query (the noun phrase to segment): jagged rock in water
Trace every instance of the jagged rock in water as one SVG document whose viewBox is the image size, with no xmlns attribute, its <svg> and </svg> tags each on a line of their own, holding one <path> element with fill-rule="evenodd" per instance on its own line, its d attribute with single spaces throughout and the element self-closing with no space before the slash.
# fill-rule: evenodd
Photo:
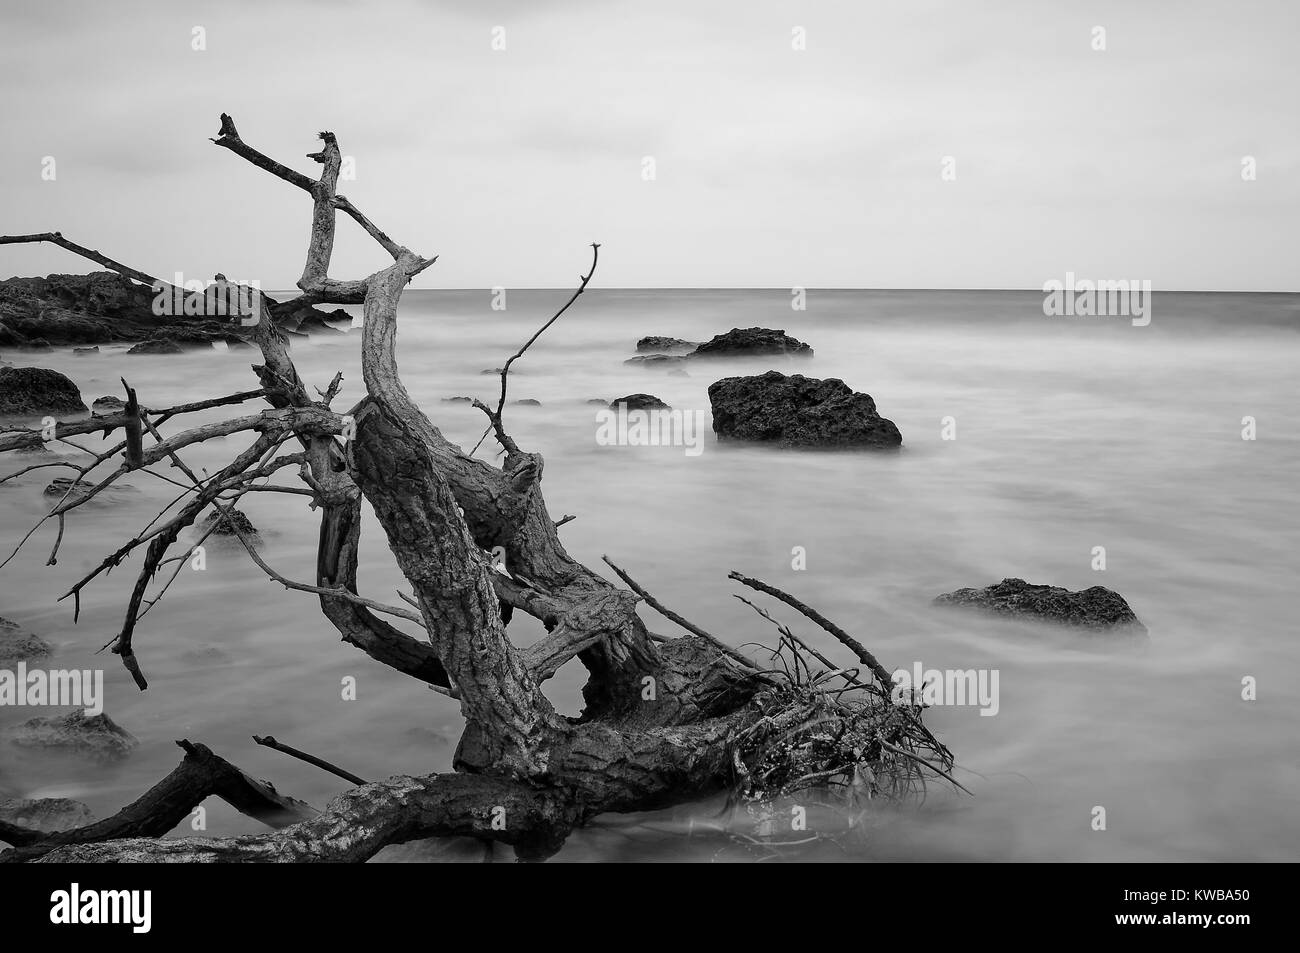
<svg viewBox="0 0 1300 953">
<path fill-rule="evenodd" d="M 786 334 L 784 330 L 753 327 L 745 329 L 735 328 L 700 345 L 687 356 L 691 358 L 702 358 L 762 356 L 787 356 L 812 357 L 814 352 L 810 346 Z"/>
<path fill-rule="evenodd" d="M 29 661 L 43 659 L 52 654 L 52 648 L 46 641 L 13 622 L 0 616 L 0 665 L 6 665 L 20 661 Z"/>
<path fill-rule="evenodd" d="M 81 802 L 66 798 L 43 798 L 37 799 L 11 798 L 0 800 L 0 820 L 28 829 L 51 833 L 70 830 L 88 825 L 95 820 L 91 809 Z"/>
<path fill-rule="evenodd" d="M 663 355 L 683 353 L 694 349 L 699 346 L 699 342 L 693 342 L 666 336 L 647 336 L 637 340 L 636 349 L 637 353 L 649 353 Z"/>
<path fill-rule="evenodd" d="M 121 758 L 140 744 L 135 737 L 115 723 L 105 713 L 89 717 L 81 709 L 61 718 L 51 717 L 33 718 L 9 730 L 8 734 L 12 743 L 25 747 L 56 748 L 68 749 L 102 759 Z"/>
<path fill-rule="evenodd" d="M 217 523 L 212 535 L 221 536 L 237 536 L 241 533 L 246 536 L 257 535 L 258 531 L 246 515 L 240 510 L 231 508 L 226 512 L 215 511 L 208 514 L 203 523 L 204 530 Z M 234 527 L 238 527 L 238 533 Z"/>
<path fill-rule="evenodd" d="M 879 415 L 870 395 L 855 392 L 839 379 L 817 379 L 769 371 L 762 375 L 726 378 L 711 384 L 708 392 L 713 411 L 713 429 L 719 439 L 771 443 L 779 446 L 807 448 L 896 449 L 901 445 L 901 434 L 893 422 Z"/>
<path fill-rule="evenodd" d="M 654 395 L 639 393 L 617 399 L 609 403 L 608 408 L 616 411 L 623 409 L 630 411 L 659 410 L 671 410 L 670 406 Z"/>
<path fill-rule="evenodd" d="M 0 415 L 32 415 L 86 412 L 86 408 L 79 390 L 71 380 L 60 372 L 45 368 L 25 367 L 0 367 Z"/>
<path fill-rule="evenodd" d="M 1030 584 L 1020 578 L 1005 578 L 1001 582 L 982 589 L 966 588 L 938 596 L 933 603 L 937 605 L 975 608 L 983 611 L 1022 618 L 1043 620 L 1094 631 L 1126 631 L 1146 636 L 1147 630 L 1121 595 L 1105 587 L 1095 586 L 1079 591 L 1070 591 L 1062 587 Z"/>
</svg>

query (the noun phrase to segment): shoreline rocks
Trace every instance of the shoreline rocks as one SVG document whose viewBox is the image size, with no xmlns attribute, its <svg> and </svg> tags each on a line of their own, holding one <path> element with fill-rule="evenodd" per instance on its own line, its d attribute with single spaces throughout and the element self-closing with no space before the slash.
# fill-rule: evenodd
<svg viewBox="0 0 1300 953">
<path fill-rule="evenodd" d="M 760 375 L 725 378 L 710 385 L 708 393 L 713 412 L 713 429 L 719 440 L 765 443 L 794 448 L 865 449 L 896 450 L 902 443 L 901 433 L 893 422 L 880 416 L 872 398 L 867 394 L 855 392 L 839 379 L 820 380 L 796 374 L 788 376 L 773 370 Z"/>
<path fill-rule="evenodd" d="M 943 594 L 935 598 L 934 605 L 972 608 L 985 612 L 1031 620 L 1049 621 L 1065 626 L 1097 632 L 1104 631 L 1125 631 L 1145 636 L 1148 632 L 1123 597 L 1114 591 L 1099 585 L 1075 592 L 1056 586 L 1031 584 L 1020 578 L 1005 578 L 1000 582 L 982 589 L 966 588 Z"/>
<path fill-rule="evenodd" d="M 0 367 L 0 415 L 13 415 L 35 416 L 47 414 L 83 413 L 88 410 L 77 387 L 67 376 L 51 369 L 32 367 Z"/>
<path fill-rule="evenodd" d="M 44 277 L 14 277 L 0 281 L 0 346 L 27 348 L 168 340 L 179 348 L 208 346 L 222 340 L 233 347 L 246 341 L 252 329 L 241 324 L 237 316 L 217 309 L 219 283 L 206 287 L 200 314 L 185 314 L 186 302 L 168 302 L 170 313 L 156 314 L 154 289 L 113 272 L 101 271 L 87 274 L 54 274 Z M 291 307 L 268 298 L 275 323 L 288 333 L 345 333 L 330 322 L 351 326 L 352 316 L 341 308 L 328 313 L 303 302 Z M 171 350 L 136 353 L 176 353 Z"/>
</svg>

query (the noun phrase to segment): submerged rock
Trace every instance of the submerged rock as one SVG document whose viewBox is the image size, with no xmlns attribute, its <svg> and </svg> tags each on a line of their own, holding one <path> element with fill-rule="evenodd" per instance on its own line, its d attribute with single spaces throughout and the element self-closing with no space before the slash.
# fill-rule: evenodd
<svg viewBox="0 0 1300 953">
<path fill-rule="evenodd" d="M 99 348 L 96 344 L 95 346 L 85 347 L 78 347 L 73 349 L 74 356 L 86 356 L 100 353 L 99 352 Z"/>
<path fill-rule="evenodd" d="M 37 415 L 51 413 L 77 413 L 87 411 L 79 390 L 71 380 L 61 373 L 50 369 L 30 367 L 0 367 L 0 415 Z"/>
<path fill-rule="evenodd" d="M 465 396 L 455 396 L 442 398 L 442 403 L 463 403 L 470 404 L 474 401 L 472 398 Z"/>
<path fill-rule="evenodd" d="M 690 358 L 711 357 L 784 356 L 812 357 L 814 352 L 810 346 L 786 334 L 784 330 L 754 327 L 745 329 L 735 328 L 700 345 L 689 354 Z"/>
<path fill-rule="evenodd" d="M 513 405 L 522 406 L 543 406 L 539 400 L 528 398 L 512 401 Z"/>
<path fill-rule="evenodd" d="M 609 403 L 608 409 L 618 411 L 623 408 L 627 411 L 662 410 L 671 410 L 670 406 L 654 395 L 639 393 L 617 399 Z"/>
<path fill-rule="evenodd" d="M 855 392 L 839 379 L 821 380 L 769 371 L 762 375 L 726 378 L 714 383 L 707 389 L 713 412 L 713 430 L 720 440 L 765 442 L 787 447 L 828 448 L 895 449 L 901 445 L 901 434 L 893 422 L 879 415 L 870 395 Z"/>
<path fill-rule="evenodd" d="M 85 826 L 95 821 L 90 808 L 81 802 L 66 798 L 43 798 L 37 799 L 11 798 L 0 800 L 0 820 L 28 829 L 51 833 L 70 830 Z"/>
<path fill-rule="evenodd" d="M 681 365 L 687 359 L 685 355 L 673 355 L 655 354 L 632 357 L 624 361 L 624 365 L 630 365 L 652 368 Z"/>
<path fill-rule="evenodd" d="M 69 749 L 99 758 L 121 758 L 138 746 L 139 741 L 104 714 L 88 716 L 81 709 L 62 718 L 48 717 L 33 718 L 11 729 L 8 736 L 14 744 L 26 747 L 55 748 Z"/>
<path fill-rule="evenodd" d="M 43 659 L 52 654 L 52 647 L 41 637 L 0 616 L 0 665 L 17 662 Z"/>
<path fill-rule="evenodd" d="M 231 509 L 226 512 L 214 511 L 208 514 L 203 523 L 205 529 L 216 525 L 212 532 L 217 536 L 237 536 L 241 533 L 246 536 L 257 535 L 258 531 L 246 514 L 237 509 Z"/>
<path fill-rule="evenodd" d="M 640 353 L 668 354 L 681 353 L 694 349 L 699 346 L 699 342 L 693 342 L 671 337 L 661 336 L 647 336 L 637 340 L 636 351 Z"/>
<path fill-rule="evenodd" d="M 92 482 L 64 477 L 57 477 L 43 491 L 45 496 L 60 499 L 67 497 L 68 502 L 73 502 L 87 496 L 96 485 Z"/>
<path fill-rule="evenodd" d="M 1121 595 L 1104 587 L 1096 586 L 1080 591 L 1070 591 L 1062 587 L 1030 584 L 1019 578 L 1007 578 L 998 583 L 982 589 L 967 588 L 940 595 L 934 601 L 935 605 L 968 607 L 994 613 L 1032 619 L 1039 619 L 1090 630 L 1117 630 L 1146 635 L 1147 630 Z"/>
</svg>

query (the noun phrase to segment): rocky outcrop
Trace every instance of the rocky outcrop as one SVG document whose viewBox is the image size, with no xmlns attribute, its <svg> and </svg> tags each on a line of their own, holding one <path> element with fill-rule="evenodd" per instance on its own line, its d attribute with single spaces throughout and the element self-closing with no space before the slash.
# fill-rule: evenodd
<svg viewBox="0 0 1300 953">
<path fill-rule="evenodd" d="M 1042 620 L 1093 631 L 1123 631 L 1146 636 L 1147 630 L 1121 595 L 1105 587 L 1095 586 L 1079 591 L 1070 591 L 1062 587 L 1030 584 L 1020 578 L 1007 578 L 998 583 L 982 589 L 966 588 L 938 596 L 934 601 L 935 605 L 963 607 L 1031 620 Z"/>
<path fill-rule="evenodd" d="M 648 353 L 665 355 L 672 354 L 681 354 L 694 349 L 699 346 L 699 342 L 692 342 L 667 336 L 647 336 L 637 340 L 636 351 L 642 354 Z"/>
<path fill-rule="evenodd" d="M 0 667 L 20 661 L 30 661 L 44 659 L 52 653 L 52 648 L 45 640 L 8 620 L 0 616 Z"/>
<path fill-rule="evenodd" d="M 618 411 L 622 409 L 629 411 L 664 410 L 671 410 L 670 406 L 654 395 L 639 393 L 617 399 L 609 403 L 608 409 Z"/>
<path fill-rule="evenodd" d="M 91 406 L 92 414 L 100 416 L 111 415 L 125 411 L 125 402 L 120 398 L 111 395 L 107 395 L 96 399 Z"/>
<path fill-rule="evenodd" d="M 35 415 L 85 412 L 87 409 L 75 384 L 63 374 L 50 369 L 29 367 L 0 368 L 0 415 Z"/>
<path fill-rule="evenodd" d="M 100 759 L 113 759 L 125 756 L 140 744 L 137 739 L 114 722 L 105 714 L 90 716 L 79 710 L 62 718 L 48 717 L 33 718 L 9 730 L 8 737 L 14 744 L 25 747 L 54 748 L 68 749 Z"/>
<path fill-rule="evenodd" d="M 730 440 L 769 443 L 780 446 L 806 448 L 895 449 L 901 445 L 901 434 L 893 422 L 879 415 L 870 395 L 855 392 L 839 379 L 823 380 L 769 371 L 762 375 L 726 378 L 709 386 L 708 393 L 713 412 L 713 429 L 719 440 Z"/>
<path fill-rule="evenodd" d="M 728 332 L 718 335 L 697 347 L 688 355 L 691 359 L 702 358 L 719 358 L 765 356 L 781 356 L 812 357 L 814 352 L 810 346 L 788 335 L 784 331 L 757 327 L 744 329 L 735 328 Z"/>
<path fill-rule="evenodd" d="M 0 346 L 77 345 L 168 339 L 179 346 L 203 346 L 219 341 L 237 345 L 247 338 L 251 329 L 241 325 L 237 316 L 222 314 L 216 306 L 202 308 L 202 314 L 187 314 L 170 301 L 158 309 L 169 313 L 155 314 L 153 289 L 112 272 L 95 272 L 84 275 L 51 275 L 47 277 L 11 278 L 0 282 Z M 308 304 L 272 303 L 272 313 L 277 325 L 292 333 L 340 333 L 329 322 L 351 325 L 351 315 L 340 309 L 327 313 Z M 221 296 L 210 285 L 203 297 L 204 304 Z"/>
</svg>

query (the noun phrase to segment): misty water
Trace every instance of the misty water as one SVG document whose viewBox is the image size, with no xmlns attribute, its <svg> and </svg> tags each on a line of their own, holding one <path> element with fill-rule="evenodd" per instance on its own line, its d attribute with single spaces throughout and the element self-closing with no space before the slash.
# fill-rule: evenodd
<svg viewBox="0 0 1300 953">
<path fill-rule="evenodd" d="M 1300 843 L 1294 792 L 1300 780 L 1300 642 L 1297 638 L 1300 304 L 1288 295 L 1157 294 L 1149 327 L 1117 317 L 1045 318 L 1040 294 L 1028 292 L 810 292 L 803 312 L 785 291 L 591 291 L 514 366 L 509 396 L 540 400 L 542 406 L 509 406 L 505 423 L 522 447 L 545 455 L 544 493 L 570 553 L 594 568 L 605 553 L 672 608 L 733 644 L 772 639 L 776 630 L 734 598 L 733 568 L 788 590 L 857 636 L 889 667 L 997 670 L 999 711 L 937 706 L 925 718 L 958 759 L 958 777 L 974 798 L 934 783 L 924 803 L 878 806 L 853 838 L 816 842 L 787 856 L 868 860 L 1295 860 Z M 59 595 L 156 514 L 176 488 L 140 473 L 71 516 L 57 567 L 44 567 L 54 530 L 46 526 L 0 574 L 0 612 L 55 644 L 51 667 L 105 669 L 107 713 L 142 741 L 129 757 L 111 764 L 0 743 L 0 793 L 78 798 L 104 817 L 140 794 L 179 762 L 178 738 L 204 742 L 254 775 L 320 807 L 346 787 L 343 781 L 251 742 L 268 733 L 371 779 L 449 769 L 461 723 L 456 704 L 340 642 L 311 595 L 273 585 L 235 543 L 209 545 L 205 572 L 186 571 L 134 635 L 150 690 L 139 693 L 114 656 L 93 654 L 115 635 L 140 561 L 136 557 L 85 591 L 79 625 Z M 676 408 L 708 411 L 707 386 L 717 378 L 771 368 L 845 380 L 900 426 L 905 446 L 899 454 L 791 452 L 717 445 L 707 426 L 701 454 L 674 447 L 600 446 L 592 400 L 649 391 Z M 495 368 L 566 298 L 563 291 L 509 292 L 506 311 L 493 311 L 489 292 L 407 292 L 399 323 L 399 362 L 407 388 L 447 436 L 470 448 L 484 430 L 481 412 L 442 398 L 496 394 Z M 144 357 L 107 345 L 96 356 L 6 351 L 7 361 L 63 370 L 92 398 L 120 393 L 123 373 L 154 408 L 254 387 L 251 350 Z M 1150 631 L 1150 639 L 1108 638 L 934 608 L 934 595 L 1009 577 L 1079 589 L 1102 584 L 1123 594 Z M 722 800 L 599 822 L 573 835 L 557 859 L 743 860 L 752 855 L 716 833 Z M 817 350 L 811 361 L 691 364 L 685 377 L 623 365 L 642 334 L 698 339 L 753 324 L 785 329 Z M 317 523 L 302 497 L 255 493 L 244 500 L 270 566 L 294 579 L 313 581 Z M 337 369 L 346 377 L 338 408 L 361 397 L 357 333 L 294 342 L 293 355 L 303 379 L 323 389 Z M 50 507 L 41 490 L 59 470 L 42 470 L 0 487 L 0 535 L 5 551 Z M 373 516 L 364 525 L 360 591 L 390 603 L 402 581 Z M 561 712 L 579 711 L 583 669 L 574 661 L 545 686 Z M 191 466 L 215 470 L 250 442 L 236 435 L 185 452 Z M 206 834 L 254 833 L 263 827 L 210 798 Z M 834 641 L 778 603 L 763 604 L 836 661 L 852 661 Z M 537 638 L 541 626 L 517 615 L 509 630 L 520 643 Z M 381 855 L 408 861 L 433 856 L 431 846 L 411 845 Z M 0 708 L 0 728 L 48 712 Z M 645 605 L 640 612 L 653 632 L 681 634 Z M 1258 700 L 1242 700 L 1244 677 L 1258 679 Z M 344 677 L 357 678 L 357 700 L 341 698 Z M 1257 440 L 1241 439 L 1245 416 L 1256 419 Z M 1106 808 L 1106 831 L 1092 830 L 1094 807 Z M 793 548 L 806 550 L 806 570 L 792 569 Z M 954 417 L 956 440 L 942 439 L 943 418 Z M 1105 547 L 1106 570 L 1092 569 L 1096 546 Z M 6 454 L 4 473 L 32 461 Z"/>
</svg>

